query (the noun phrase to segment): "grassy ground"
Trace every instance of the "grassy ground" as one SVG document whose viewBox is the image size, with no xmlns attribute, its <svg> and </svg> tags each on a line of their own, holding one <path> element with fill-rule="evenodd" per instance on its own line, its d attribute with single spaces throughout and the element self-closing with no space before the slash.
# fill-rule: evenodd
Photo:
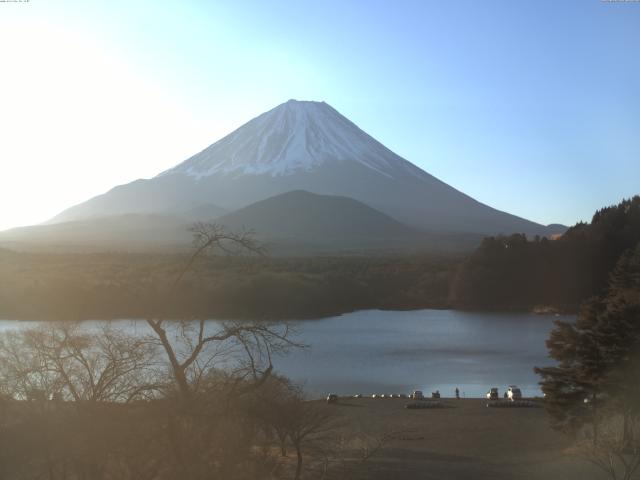
<svg viewBox="0 0 640 480">
<path fill-rule="evenodd" d="M 373 435 L 391 432 L 398 432 L 375 457 L 368 461 L 366 479 L 459 479 L 490 480 L 515 479 L 560 479 L 565 480 L 602 479 L 607 478 L 584 459 L 572 453 L 570 440 L 549 427 L 544 408 L 486 408 L 486 402 L 479 399 L 441 399 L 445 408 L 412 410 L 404 409 L 407 399 L 340 399 L 339 404 L 328 406 L 344 419 L 347 430 Z"/>
</svg>

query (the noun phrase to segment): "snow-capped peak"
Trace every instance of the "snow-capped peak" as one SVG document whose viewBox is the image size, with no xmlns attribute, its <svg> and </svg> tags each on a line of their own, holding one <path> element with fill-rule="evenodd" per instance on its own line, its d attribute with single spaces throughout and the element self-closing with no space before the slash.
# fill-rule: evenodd
<svg viewBox="0 0 640 480">
<path fill-rule="evenodd" d="M 311 171 L 327 162 L 338 162 L 355 161 L 385 176 L 393 177 L 398 168 L 419 175 L 422 171 L 386 148 L 324 102 L 290 100 L 255 118 L 201 152 L 175 167 L 160 174 L 182 173 L 198 178 L 216 174 L 285 176 L 300 171 Z"/>
</svg>

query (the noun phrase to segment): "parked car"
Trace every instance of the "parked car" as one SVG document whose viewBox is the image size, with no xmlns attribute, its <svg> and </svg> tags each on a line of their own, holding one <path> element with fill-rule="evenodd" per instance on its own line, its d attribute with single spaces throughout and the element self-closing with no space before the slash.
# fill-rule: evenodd
<svg viewBox="0 0 640 480">
<path fill-rule="evenodd" d="M 419 390 L 415 390 L 410 396 L 411 399 L 418 400 L 423 400 L 424 398 L 423 392 Z"/>
<path fill-rule="evenodd" d="M 498 388 L 494 387 L 493 387 L 487 392 L 486 397 L 487 399 L 492 400 L 498 400 L 499 398 L 499 392 Z"/>
<path fill-rule="evenodd" d="M 519 400 L 523 399 L 522 398 L 522 394 L 520 389 L 515 385 L 509 385 L 508 389 L 507 390 L 507 398 L 512 401 Z"/>
<path fill-rule="evenodd" d="M 362 395 L 360 394 L 356 394 L 355 393 L 354 398 L 362 398 Z"/>
<path fill-rule="evenodd" d="M 328 404 L 334 404 L 338 403 L 338 395 L 336 394 L 329 394 L 326 400 Z"/>
</svg>

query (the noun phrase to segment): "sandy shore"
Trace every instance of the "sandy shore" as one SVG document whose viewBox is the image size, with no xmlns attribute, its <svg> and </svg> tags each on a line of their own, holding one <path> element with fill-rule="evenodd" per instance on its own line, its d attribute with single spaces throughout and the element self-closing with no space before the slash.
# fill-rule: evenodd
<svg viewBox="0 0 640 480">
<path fill-rule="evenodd" d="M 444 408 L 412 410 L 403 408 L 408 399 L 340 398 L 338 405 L 329 405 L 343 420 L 347 430 L 372 435 L 397 432 L 378 454 L 367 462 L 366 479 L 472 479 L 477 480 L 526 479 L 560 479 L 564 480 L 605 479 L 604 475 L 585 460 L 571 453 L 571 440 L 549 428 L 544 408 L 486 408 L 486 401 L 479 399 L 441 399 Z"/>
</svg>

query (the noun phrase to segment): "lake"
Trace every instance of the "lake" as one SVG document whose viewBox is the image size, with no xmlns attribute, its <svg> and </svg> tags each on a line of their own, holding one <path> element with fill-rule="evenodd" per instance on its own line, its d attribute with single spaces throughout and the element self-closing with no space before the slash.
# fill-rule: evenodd
<svg viewBox="0 0 640 480">
<path fill-rule="evenodd" d="M 526 396 L 540 395 L 537 376 L 533 372 L 533 367 L 551 365 L 545 344 L 555 319 L 573 320 L 574 316 L 551 316 L 517 313 L 486 313 L 439 310 L 390 311 L 366 310 L 322 319 L 293 322 L 298 332 L 297 339 L 310 347 L 275 359 L 274 364 L 277 371 L 305 385 L 305 390 L 314 396 L 323 395 L 329 392 L 341 394 L 408 393 L 413 390 L 422 390 L 427 394 L 438 389 L 443 396 L 452 396 L 457 386 L 464 397 L 481 397 L 491 387 L 498 387 L 501 395 L 508 384 L 517 384 Z M 33 325 L 38 323 L 5 321 L 0 321 L 0 330 Z M 122 320 L 115 323 L 124 325 L 126 329 L 146 330 L 144 322 Z"/>
</svg>

